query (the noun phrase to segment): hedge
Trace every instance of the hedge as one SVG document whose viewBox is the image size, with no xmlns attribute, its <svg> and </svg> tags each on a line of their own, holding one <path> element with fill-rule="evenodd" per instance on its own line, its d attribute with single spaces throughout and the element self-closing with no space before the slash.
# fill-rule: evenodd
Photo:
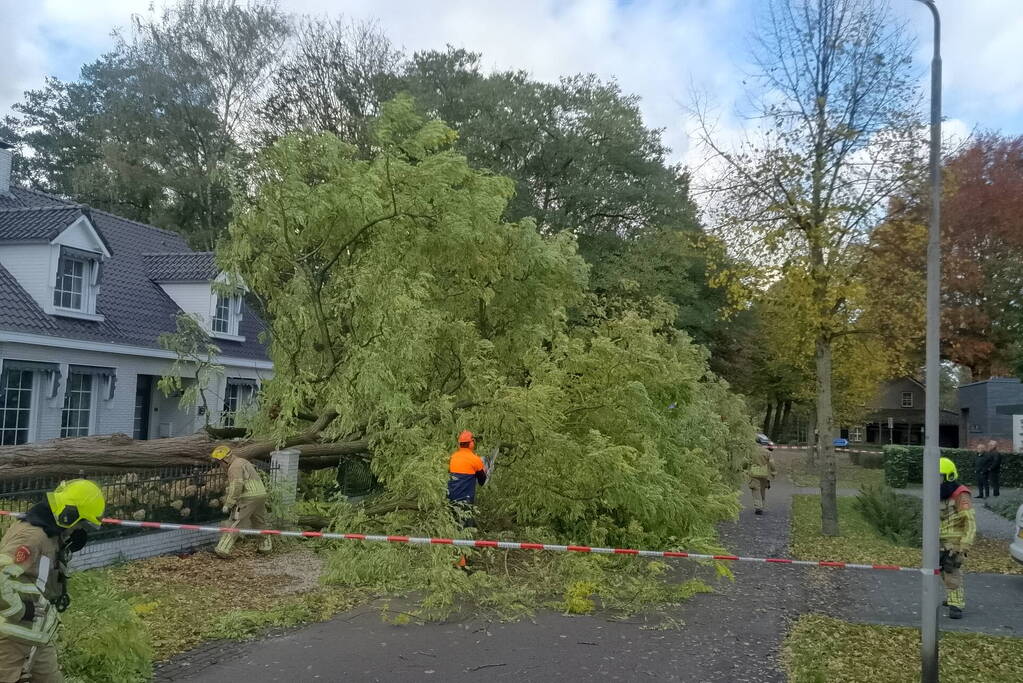
<svg viewBox="0 0 1023 683">
<path fill-rule="evenodd" d="M 922 484 L 922 476 L 923 446 L 905 446 L 889 445 L 884 447 L 884 461 L 885 481 L 891 488 L 905 488 L 909 483 Z M 957 467 L 960 482 L 973 486 L 977 483 L 975 462 L 980 453 L 972 450 L 941 448 L 941 456 L 951 458 Z M 1000 485 L 1009 488 L 1023 487 L 1023 453 L 1002 453 L 1002 463 L 1000 471 Z"/>
</svg>

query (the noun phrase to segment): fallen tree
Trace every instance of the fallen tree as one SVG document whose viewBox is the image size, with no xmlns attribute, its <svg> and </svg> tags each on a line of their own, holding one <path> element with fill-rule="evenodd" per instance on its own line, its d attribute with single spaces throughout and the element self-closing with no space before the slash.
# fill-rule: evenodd
<svg viewBox="0 0 1023 683">
<path fill-rule="evenodd" d="M 334 411 L 328 411 L 314 421 L 309 428 L 278 444 L 267 440 L 253 441 L 218 438 L 206 431 L 188 436 L 151 440 L 135 440 L 124 434 L 70 438 L 13 446 L 0 447 L 0 480 L 25 477 L 72 476 L 114 474 L 146 469 L 209 464 L 211 451 L 219 445 L 230 445 L 239 457 L 255 460 L 266 460 L 275 449 L 292 448 L 301 451 L 301 467 L 325 467 L 337 464 L 342 458 L 356 456 L 369 457 L 369 442 L 361 438 L 337 442 L 320 442 L 321 431 L 338 417 Z"/>
</svg>

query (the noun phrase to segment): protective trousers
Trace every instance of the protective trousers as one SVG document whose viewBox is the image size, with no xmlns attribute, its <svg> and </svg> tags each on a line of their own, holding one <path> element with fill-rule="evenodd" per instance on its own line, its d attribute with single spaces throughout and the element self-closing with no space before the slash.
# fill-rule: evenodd
<svg viewBox="0 0 1023 683">
<path fill-rule="evenodd" d="M 0 683 L 15 683 L 21 679 L 23 671 L 31 653 L 32 646 L 26 643 L 22 643 L 8 638 L 0 638 Z M 55 645 L 51 644 L 37 646 L 32 665 L 30 683 L 63 683 L 64 679 L 59 669 Z"/>
<path fill-rule="evenodd" d="M 766 491 L 769 486 L 769 480 L 757 477 L 751 477 L 749 483 L 752 494 L 754 510 L 763 510 L 765 506 Z"/>
<path fill-rule="evenodd" d="M 941 577 L 947 590 L 947 605 L 965 609 L 965 589 L 962 565 L 962 555 L 946 549 L 942 549 Z"/>
<path fill-rule="evenodd" d="M 232 528 L 243 529 L 259 529 L 266 528 L 267 524 L 265 497 L 244 498 L 235 506 L 229 519 L 224 525 Z M 222 557 L 229 556 L 237 540 L 238 534 L 234 533 L 222 533 L 215 550 L 216 554 Z M 272 540 L 270 536 L 263 536 L 259 548 L 259 552 L 270 552 L 272 548 Z"/>
</svg>

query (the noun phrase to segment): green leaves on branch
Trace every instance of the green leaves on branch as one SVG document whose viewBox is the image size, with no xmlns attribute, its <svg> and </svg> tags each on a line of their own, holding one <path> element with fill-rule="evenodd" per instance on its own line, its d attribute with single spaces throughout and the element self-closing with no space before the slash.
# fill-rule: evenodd
<svg viewBox="0 0 1023 683">
<path fill-rule="evenodd" d="M 556 537 L 611 544 L 710 542 L 716 522 L 736 513 L 733 477 L 753 438 L 741 404 L 707 370 L 706 353 L 681 334 L 664 329 L 664 317 L 647 318 L 623 306 L 611 306 L 588 289 L 586 267 L 568 233 L 542 238 L 532 220 L 503 221 L 513 188 L 507 179 L 476 170 L 450 146 L 456 134 L 439 122 L 420 119 L 410 98 L 387 103 L 375 131 L 377 146 L 372 158 L 360 159 L 353 147 L 326 133 L 285 136 L 258 160 L 254 191 L 240 210 L 219 259 L 240 276 L 267 313 L 276 377 L 264 386 L 265 404 L 279 406 L 279 418 L 262 426 L 279 439 L 296 429 L 297 415 L 332 408 L 341 415 L 325 432 L 326 439 L 362 433 L 371 441 L 373 472 L 395 498 L 417 500 L 423 512 L 443 508 L 447 457 L 457 431 L 468 427 L 483 435 L 482 450 L 503 446 L 496 477 L 481 493 L 481 514 L 492 527 L 543 527 Z M 440 517 L 418 517 L 421 531 L 437 529 Z M 586 311 L 583 324 L 570 324 L 569 309 Z"/>
</svg>

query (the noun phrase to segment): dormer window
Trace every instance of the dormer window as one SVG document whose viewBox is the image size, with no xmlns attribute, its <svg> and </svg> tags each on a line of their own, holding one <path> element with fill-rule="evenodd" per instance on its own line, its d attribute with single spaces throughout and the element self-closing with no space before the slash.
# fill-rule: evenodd
<svg viewBox="0 0 1023 683">
<path fill-rule="evenodd" d="M 231 327 L 231 298 L 217 295 L 216 307 L 212 322 L 212 331 L 216 333 L 228 334 L 232 334 Z"/>
<path fill-rule="evenodd" d="M 213 293 L 213 308 L 210 320 L 210 329 L 213 336 L 235 340 L 240 340 L 239 331 L 240 327 L 242 304 L 242 298 L 240 294 L 230 295 L 225 295 L 221 293 Z"/>
<path fill-rule="evenodd" d="M 76 311 L 84 311 L 83 304 L 87 299 L 87 285 L 90 272 L 90 262 L 64 255 L 59 262 L 54 293 L 54 307 Z"/>
</svg>

